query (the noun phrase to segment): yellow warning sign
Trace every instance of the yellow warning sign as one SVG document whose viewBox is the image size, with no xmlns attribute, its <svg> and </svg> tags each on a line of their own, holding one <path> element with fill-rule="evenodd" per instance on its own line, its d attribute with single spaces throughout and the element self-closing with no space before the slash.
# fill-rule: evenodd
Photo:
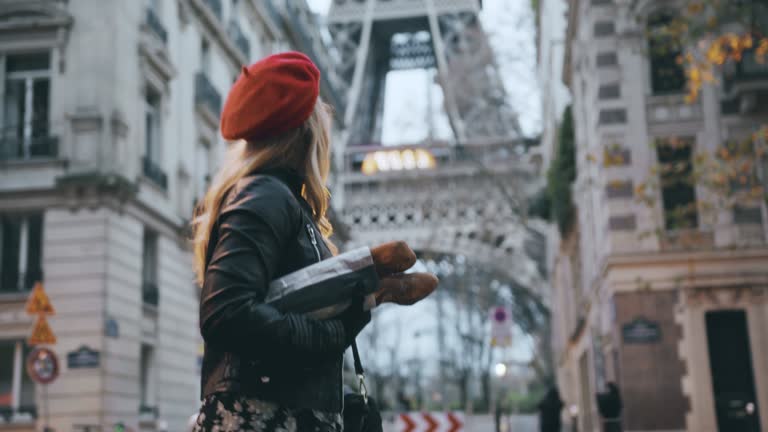
<svg viewBox="0 0 768 432">
<path fill-rule="evenodd" d="M 35 325 L 31 335 L 27 342 L 29 345 L 52 344 L 56 344 L 56 338 L 44 315 L 39 315 L 35 323 Z"/>
<path fill-rule="evenodd" d="M 44 290 L 43 285 L 39 280 L 35 285 L 28 299 L 26 306 L 26 312 L 31 315 L 39 314 L 54 315 L 55 311 L 47 295 Z"/>
</svg>

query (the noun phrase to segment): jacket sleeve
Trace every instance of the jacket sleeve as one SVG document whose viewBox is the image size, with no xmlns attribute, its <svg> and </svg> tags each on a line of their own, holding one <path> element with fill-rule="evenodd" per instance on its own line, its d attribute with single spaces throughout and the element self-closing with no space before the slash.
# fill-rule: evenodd
<svg viewBox="0 0 768 432">
<path fill-rule="evenodd" d="M 206 272 L 201 296 L 200 315 L 201 334 L 207 344 L 254 359 L 304 359 L 313 362 L 313 356 L 342 353 L 348 345 L 343 322 L 339 320 L 314 320 L 298 314 L 283 313 L 264 302 L 269 283 L 272 279 L 288 242 L 296 237 L 300 224 L 300 210 L 294 197 L 281 185 L 269 184 L 277 180 L 263 180 L 257 178 L 225 204 L 219 217 L 218 240 L 215 245 Z"/>
</svg>

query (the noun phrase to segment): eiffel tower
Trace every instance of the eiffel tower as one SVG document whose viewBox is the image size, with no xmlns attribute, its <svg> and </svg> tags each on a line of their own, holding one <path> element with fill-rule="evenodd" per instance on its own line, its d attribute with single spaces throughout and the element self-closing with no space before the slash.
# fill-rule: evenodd
<svg viewBox="0 0 768 432">
<path fill-rule="evenodd" d="M 343 117 L 348 133 L 347 145 L 362 145 L 379 142 L 381 137 L 384 97 L 387 72 L 395 70 L 430 68 L 437 68 L 437 80 L 444 93 L 444 107 L 456 141 L 461 144 L 471 144 L 478 141 L 520 139 L 517 118 L 506 102 L 506 95 L 492 49 L 478 16 L 482 5 L 482 0 L 334 0 L 327 18 L 328 26 L 336 52 L 337 75 L 346 94 Z"/>
</svg>

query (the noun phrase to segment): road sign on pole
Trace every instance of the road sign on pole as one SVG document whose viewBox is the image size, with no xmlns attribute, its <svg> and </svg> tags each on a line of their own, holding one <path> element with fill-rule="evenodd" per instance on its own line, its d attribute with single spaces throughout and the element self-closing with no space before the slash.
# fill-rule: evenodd
<svg viewBox="0 0 768 432">
<path fill-rule="evenodd" d="M 47 295 L 44 290 L 42 282 L 38 281 L 35 284 L 26 304 L 26 310 L 27 314 L 32 315 L 42 314 L 47 315 L 54 315 L 55 311 Z"/>
<path fill-rule="evenodd" d="M 511 345 L 512 339 L 512 329 L 511 312 L 508 307 L 502 306 L 495 306 L 490 309 L 491 333 L 491 346 L 496 347 L 506 347 Z"/>
<path fill-rule="evenodd" d="M 42 347 L 37 347 L 26 357 L 26 369 L 29 376 L 32 380 L 41 385 L 43 390 L 44 417 L 44 432 L 53 431 L 49 427 L 48 402 L 47 385 L 56 379 L 59 374 L 59 363 L 56 355 L 52 350 Z M 44 319 L 42 315 L 39 317 Z"/>
<path fill-rule="evenodd" d="M 37 319 L 32 333 L 27 342 L 29 345 L 56 344 L 56 338 L 44 315 L 40 314 Z"/>
<path fill-rule="evenodd" d="M 59 363 L 56 355 L 51 349 L 41 347 L 35 349 L 27 356 L 26 363 L 27 372 L 31 379 L 40 384 L 47 384 L 53 381 L 58 377 L 59 371 Z"/>
<path fill-rule="evenodd" d="M 55 311 L 50 300 L 44 290 L 42 282 L 37 281 L 27 301 L 26 308 L 27 314 L 37 316 L 32 333 L 27 342 L 29 345 L 56 344 L 56 338 L 46 319 L 46 315 L 54 315 Z"/>
</svg>

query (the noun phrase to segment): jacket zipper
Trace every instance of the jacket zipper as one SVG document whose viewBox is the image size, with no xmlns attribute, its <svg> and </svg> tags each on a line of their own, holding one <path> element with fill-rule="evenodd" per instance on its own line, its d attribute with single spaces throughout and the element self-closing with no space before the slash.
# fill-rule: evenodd
<svg viewBox="0 0 768 432">
<path fill-rule="evenodd" d="M 306 227 L 310 237 L 311 242 L 313 246 L 317 257 L 317 261 L 319 262 L 321 261 L 321 257 L 320 252 L 318 247 L 318 243 L 316 237 L 315 232 L 311 224 L 307 224 Z"/>
</svg>

